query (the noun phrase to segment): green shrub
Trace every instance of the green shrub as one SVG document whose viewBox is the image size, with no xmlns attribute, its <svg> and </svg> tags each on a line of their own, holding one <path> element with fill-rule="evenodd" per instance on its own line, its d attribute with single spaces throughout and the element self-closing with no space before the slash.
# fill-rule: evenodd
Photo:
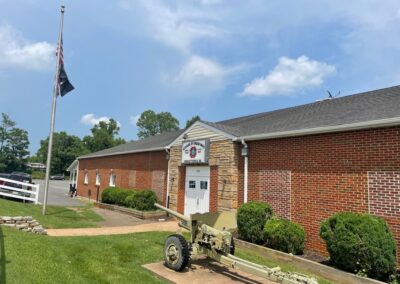
<svg viewBox="0 0 400 284">
<path fill-rule="evenodd" d="M 136 191 L 132 190 L 122 189 L 118 189 L 112 192 L 112 197 L 115 202 L 114 204 L 121 206 L 127 206 L 126 202 L 126 198 L 131 195 L 134 195 Z"/>
<path fill-rule="evenodd" d="M 45 172 L 39 171 L 33 171 L 31 174 L 32 179 L 41 179 L 39 180 L 45 179 Z"/>
<path fill-rule="evenodd" d="M 273 213 L 272 208 L 268 204 L 260 202 L 249 202 L 240 206 L 237 214 L 237 218 L 238 232 L 241 238 L 248 241 L 255 243 L 263 243 L 263 229 L 266 222 L 271 217 Z"/>
<path fill-rule="evenodd" d="M 145 211 L 150 211 L 155 209 L 154 203 L 158 202 L 157 201 L 157 197 L 155 193 L 153 191 L 149 190 L 139 190 L 141 191 L 136 191 L 135 194 L 131 195 L 126 198 L 125 202 L 127 206 L 138 210 Z"/>
<path fill-rule="evenodd" d="M 115 188 L 109 187 L 107 188 L 102 191 L 101 198 L 102 203 L 113 204 L 113 200 L 111 198 L 111 191 L 114 190 L 115 190 Z"/>
<path fill-rule="evenodd" d="M 128 196 L 133 194 L 136 192 L 133 190 L 125 189 L 110 187 L 103 190 L 102 195 L 102 202 L 104 203 L 113 204 L 121 206 L 126 206 L 126 205 L 125 201 Z"/>
<path fill-rule="evenodd" d="M 108 187 L 104 189 L 101 193 L 101 202 L 109 204 L 111 204 L 111 199 L 110 197 L 112 188 L 110 187 Z"/>
<path fill-rule="evenodd" d="M 102 193 L 102 199 L 101 197 L 103 203 L 112 204 L 128 207 L 143 211 L 149 211 L 155 209 L 154 203 L 156 203 L 157 199 L 156 195 L 153 191 L 149 190 L 138 190 L 126 189 L 111 187 L 107 187 L 109 188 L 104 189 Z"/>
<path fill-rule="evenodd" d="M 288 220 L 276 218 L 272 218 L 267 221 L 264 227 L 264 239 L 267 246 L 277 250 L 289 253 L 296 254 L 300 254 L 304 251 L 305 233 L 304 228 L 301 226 Z"/>
<path fill-rule="evenodd" d="M 326 242 L 326 246 L 330 256 L 330 260 L 333 265 L 346 271 L 357 273 L 361 272 L 370 277 L 382 280 L 387 280 L 396 270 L 396 245 L 392 235 L 384 219 L 367 214 L 345 213 L 337 213 L 321 223 L 320 236 Z"/>
</svg>

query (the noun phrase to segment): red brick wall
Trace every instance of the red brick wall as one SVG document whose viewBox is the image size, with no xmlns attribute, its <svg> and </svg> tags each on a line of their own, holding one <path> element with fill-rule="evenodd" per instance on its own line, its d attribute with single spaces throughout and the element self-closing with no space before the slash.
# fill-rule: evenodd
<svg viewBox="0 0 400 284">
<path fill-rule="evenodd" d="M 166 156 L 165 151 L 159 151 L 155 152 L 150 152 L 101 157 L 96 158 L 84 159 L 79 160 L 79 172 L 77 189 L 78 195 L 88 197 L 88 191 L 91 190 L 91 198 L 96 200 L 97 188 L 95 184 L 96 170 L 100 173 L 101 179 L 101 183 L 99 187 L 99 200 L 101 197 L 101 193 L 105 188 L 109 187 L 109 178 L 112 169 L 116 177 L 116 186 L 121 188 L 144 189 L 151 189 L 155 187 L 157 195 L 161 201 L 165 204 L 166 192 L 166 182 L 168 163 Z M 89 179 L 89 183 L 84 185 L 84 179 L 85 171 L 87 171 Z"/>
<path fill-rule="evenodd" d="M 400 171 L 381 171 L 379 172 L 369 172 L 368 174 L 370 207 L 370 213 L 379 216 L 384 217 L 387 221 L 398 244 L 400 244 Z M 400 249 L 398 245 L 398 260 L 400 260 Z"/>
<path fill-rule="evenodd" d="M 218 212 L 218 166 L 211 166 L 210 169 L 210 212 Z"/>
<path fill-rule="evenodd" d="M 282 218 L 290 220 L 291 218 L 291 206 L 290 202 L 291 194 L 291 172 L 285 170 L 281 171 L 273 170 L 266 170 L 259 173 L 260 188 L 259 193 L 259 199 L 266 202 L 271 205 L 276 215 Z"/>
<path fill-rule="evenodd" d="M 368 172 L 394 171 L 398 172 L 400 168 L 400 127 L 390 127 L 392 128 L 375 129 L 347 132 L 265 140 L 249 142 L 249 182 L 248 186 L 249 200 L 260 199 L 260 194 L 265 188 L 265 183 L 259 174 L 264 171 L 291 171 L 291 214 L 292 220 L 304 226 L 307 234 L 306 248 L 320 252 L 326 253 L 324 244 L 318 236 L 319 227 L 321 222 L 336 212 L 346 211 L 359 212 L 368 212 Z M 388 205 L 379 213 L 386 218 L 397 240 L 398 246 L 400 252 L 400 234 L 399 230 L 400 220 L 386 212 L 393 212 L 393 204 L 397 203 L 396 211 L 399 208 L 398 198 L 399 194 L 399 187 L 388 183 L 389 188 L 379 189 L 380 193 L 384 195 L 382 200 L 377 199 L 375 203 L 383 202 Z M 238 202 L 242 202 L 243 189 L 243 157 L 241 157 L 239 183 L 240 189 Z"/>
</svg>

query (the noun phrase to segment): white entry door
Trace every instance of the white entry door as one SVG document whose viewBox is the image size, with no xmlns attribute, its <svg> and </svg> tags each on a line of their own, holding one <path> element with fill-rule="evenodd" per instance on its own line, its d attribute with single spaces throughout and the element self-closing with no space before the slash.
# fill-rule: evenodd
<svg viewBox="0 0 400 284">
<path fill-rule="evenodd" d="M 198 213 L 202 213 L 209 212 L 210 188 L 210 167 L 200 166 L 189 166 L 186 168 L 185 191 L 185 215 L 189 216 L 191 214 Z"/>
</svg>

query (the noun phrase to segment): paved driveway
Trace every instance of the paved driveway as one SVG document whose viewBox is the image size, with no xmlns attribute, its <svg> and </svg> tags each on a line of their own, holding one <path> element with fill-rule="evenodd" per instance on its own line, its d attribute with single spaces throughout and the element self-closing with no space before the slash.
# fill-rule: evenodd
<svg viewBox="0 0 400 284">
<path fill-rule="evenodd" d="M 86 204 L 80 200 L 73 198 L 68 197 L 69 188 L 69 181 L 50 181 L 49 185 L 48 198 L 48 205 L 73 206 L 83 206 Z M 44 180 L 34 180 L 34 184 L 35 183 L 40 185 L 39 202 L 43 204 L 44 196 Z"/>
</svg>

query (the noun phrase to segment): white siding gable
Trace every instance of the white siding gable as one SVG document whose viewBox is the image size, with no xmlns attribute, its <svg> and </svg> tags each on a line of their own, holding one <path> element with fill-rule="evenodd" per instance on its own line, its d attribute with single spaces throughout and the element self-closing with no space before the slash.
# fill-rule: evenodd
<svg viewBox="0 0 400 284">
<path fill-rule="evenodd" d="M 186 132 L 187 138 L 184 140 L 193 140 L 206 139 L 210 139 L 210 142 L 218 141 L 223 140 L 229 139 L 229 138 L 218 131 L 213 131 L 211 127 L 207 127 L 196 123 L 193 127 Z M 176 140 L 172 142 L 171 146 L 179 146 L 182 144 L 183 140 L 182 136 L 181 136 L 176 139 Z"/>
</svg>

